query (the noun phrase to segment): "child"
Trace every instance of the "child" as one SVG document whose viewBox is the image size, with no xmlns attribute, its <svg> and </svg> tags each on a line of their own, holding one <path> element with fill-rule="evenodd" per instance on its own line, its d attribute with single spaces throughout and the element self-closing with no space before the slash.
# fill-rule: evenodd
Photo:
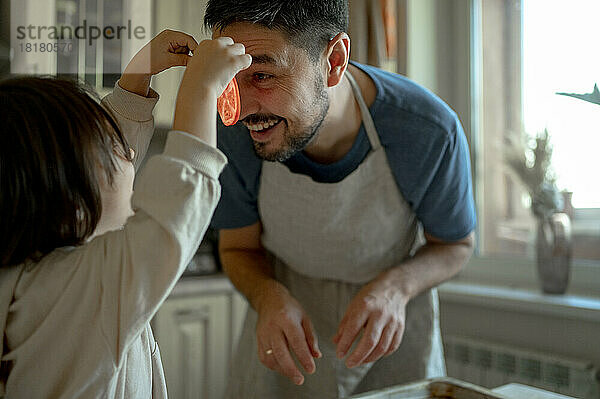
<svg viewBox="0 0 600 399">
<path fill-rule="evenodd" d="M 216 147 L 216 99 L 237 72 L 250 66 L 251 57 L 229 38 L 205 41 L 198 45 L 190 35 L 166 30 L 156 37 L 133 58 L 112 93 L 99 104 L 74 83 L 48 78 L 20 78 L 0 82 L 1 125 L 0 142 L 0 326 L 2 332 L 0 388 L 8 398 L 134 398 L 167 397 L 159 351 L 148 324 L 175 284 L 201 241 L 220 195 L 218 177 L 227 160 Z M 173 66 L 188 64 L 178 95 L 174 123 L 163 154 L 149 160 L 131 198 L 134 169 L 143 157 L 153 132 L 152 110 L 159 96 L 149 88 L 150 76 Z"/>
</svg>

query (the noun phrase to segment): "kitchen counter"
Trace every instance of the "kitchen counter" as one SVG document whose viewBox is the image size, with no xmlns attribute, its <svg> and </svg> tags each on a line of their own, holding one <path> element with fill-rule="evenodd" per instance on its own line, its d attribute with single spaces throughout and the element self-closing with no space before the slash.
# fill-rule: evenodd
<svg viewBox="0 0 600 399">
<path fill-rule="evenodd" d="M 189 296 L 194 296 L 200 294 L 208 294 L 229 293 L 235 290 L 235 289 L 225 274 L 221 273 L 216 274 L 199 276 L 184 276 L 178 281 L 170 295 L 169 298 L 175 298 Z"/>
</svg>

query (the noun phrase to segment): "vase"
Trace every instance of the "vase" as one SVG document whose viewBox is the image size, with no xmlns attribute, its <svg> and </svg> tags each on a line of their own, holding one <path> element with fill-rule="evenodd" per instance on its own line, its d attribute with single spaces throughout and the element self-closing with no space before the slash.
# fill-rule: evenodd
<svg viewBox="0 0 600 399">
<path fill-rule="evenodd" d="M 571 222 L 569 216 L 565 213 L 560 212 L 544 219 L 538 220 L 537 237 L 536 241 L 538 275 L 540 279 L 543 293 L 552 294 L 564 294 L 567 289 L 570 277 L 571 262 L 572 256 L 572 243 Z"/>
</svg>

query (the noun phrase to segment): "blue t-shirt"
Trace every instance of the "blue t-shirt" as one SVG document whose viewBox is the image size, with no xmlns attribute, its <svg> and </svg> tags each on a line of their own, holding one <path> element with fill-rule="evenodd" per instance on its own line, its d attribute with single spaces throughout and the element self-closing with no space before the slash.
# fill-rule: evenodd
<svg viewBox="0 0 600 399">
<path fill-rule="evenodd" d="M 475 228 L 476 219 L 472 191 L 469 152 L 467 141 L 458 117 L 445 103 L 432 93 L 403 76 L 353 62 L 352 64 L 368 74 L 373 81 L 377 90 L 376 98 L 370 108 L 371 114 L 391 169 L 402 195 L 414 211 L 428 234 L 446 241 L 455 241 L 465 237 Z M 238 228 L 253 224 L 259 220 L 257 200 L 259 190 L 262 160 L 255 155 L 251 138 L 246 127 L 239 123 L 230 128 L 218 123 L 218 147 L 227 155 L 229 162 L 221 175 L 222 195 L 212 221 L 213 228 Z M 319 164 L 300 152 L 284 162 L 291 172 L 309 175 L 315 182 L 332 183 L 341 181 L 359 166 L 371 148 L 364 126 L 362 124 L 351 149 L 343 158 L 333 164 Z"/>
</svg>

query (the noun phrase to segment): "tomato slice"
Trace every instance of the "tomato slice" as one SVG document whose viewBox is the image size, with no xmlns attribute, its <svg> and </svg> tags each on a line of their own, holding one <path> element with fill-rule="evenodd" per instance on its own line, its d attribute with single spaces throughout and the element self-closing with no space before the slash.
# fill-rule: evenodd
<svg viewBox="0 0 600 399">
<path fill-rule="evenodd" d="M 217 98 L 217 110 L 225 126 L 230 126 L 234 124 L 239 120 L 241 105 L 238 86 L 235 77 L 229 83 L 222 94 Z"/>
</svg>

